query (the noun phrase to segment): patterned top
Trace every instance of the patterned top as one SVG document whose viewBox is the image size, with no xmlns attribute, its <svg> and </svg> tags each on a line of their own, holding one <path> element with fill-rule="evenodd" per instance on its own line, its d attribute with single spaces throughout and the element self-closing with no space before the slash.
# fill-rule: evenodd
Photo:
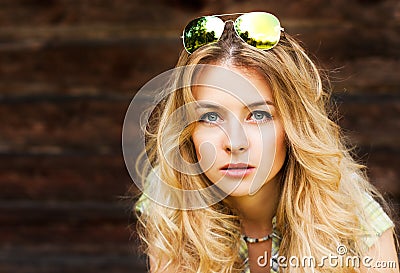
<svg viewBox="0 0 400 273">
<path fill-rule="evenodd" d="M 390 228 L 394 227 L 393 223 L 386 213 L 385 213 L 380 205 L 368 194 L 365 199 L 365 215 L 369 218 L 371 226 L 375 232 L 375 234 L 368 236 L 364 237 L 363 239 L 365 243 L 370 248 L 382 234 L 382 233 Z M 279 255 L 279 249 L 281 241 L 281 236 L 280 232 L 276 228 L 276 217 L 273 217 L 272 221 L 273 231 L 273 235 L 272 239 L 270 272 L 273 273 L 278 273 L 278 264 L 277 259 Z M 244 260 L 244 269 L 241 273 L 250 273 L 250 270 L 248 260 L 248 252 L 247 243 L 241 238 L 239 253 L 240 257 Z"/>
<path fill-rule="evenodd" d="M 365 209 L 365 215 L 369 218 L 370 224 L 373 229 L 376 233 L 369 236 L 365 236 L 363 239 L 366 245 L 370 247 L 375 243 L 379 236 L 381 236 L 383 232 L 395 226 L 389 217 L 383 210 L 379 203 L 374 200 L 370 195 L 366 195 L 364 207 Z M 279 255 L 279 250 L 280 244 L 282 239 L 279 231 L 276 227 L 276 217 L 273 217 L 272 221 L 273 233 L 272 238 L 270 273 L 278 273 L 278 264 L 277 259 Z M 248 249 L 247 244 L 242 237 L 240 243 L 239 255 L 243 259 L 244 263 L 244 269 L 241 273 L 250 273 L 248 258 Z M 136 210 L 141 213 L 145 212 L 146 204 L 150 199 L 144 198 L 144 195 L 142 195 L 139 201 L 136 205 Z"/>
</svg>

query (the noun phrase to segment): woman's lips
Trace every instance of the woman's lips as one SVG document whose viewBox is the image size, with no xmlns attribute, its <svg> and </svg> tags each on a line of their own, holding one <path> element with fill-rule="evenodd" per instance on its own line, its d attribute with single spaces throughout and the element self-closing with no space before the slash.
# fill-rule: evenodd
<svg viewBox="0 0 400 273">
<path fill-rule="evenodd" d="M 224 175 L 234 178 L 242 178 L 247 175 L 248 175 L 254 171 L 255 167 L 252 166 L 248 164 L 242 163 L 231 163 L 233 164 L 228 164 L 222 167 L 220 170 L 223 174 Z"/>
</svg>

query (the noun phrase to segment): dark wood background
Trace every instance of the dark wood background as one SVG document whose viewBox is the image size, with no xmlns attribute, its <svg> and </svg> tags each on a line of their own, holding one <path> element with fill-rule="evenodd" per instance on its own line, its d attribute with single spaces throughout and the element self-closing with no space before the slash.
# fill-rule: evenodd
<svg viewBox="0 0 400 273">
<path fill-rule="evenodd" d="M 0 260 L 0 272 L 87 272 L 145 272 L 145 266 L 135 251 L 137 243 L 129 228 L 134 222 L 124 197 L 132 182 L 124 165 L 121 148 L 121 130 L 125 112 L 136 91 L 151 78 L 174 66 L 182 46 L 180 40 L 181 30 L 189 20 L 200 15 L 263 10 L 275 13 L 280 19 L 287 32 L 298 37 L 323 68 L 330 70 L 335 97 L 342 117 L 340 121 L 362 162 L 368 165 L 371 179 L 393 202 L 398 213 L 400 198 L 400 118 L 400 2 L 396 0 L 338 0 L 334 1 L 312 0 L 295 1 L 193 0 L 149 0 L 145 1 L 119 0 L 0 0 Z"/>
</svg>

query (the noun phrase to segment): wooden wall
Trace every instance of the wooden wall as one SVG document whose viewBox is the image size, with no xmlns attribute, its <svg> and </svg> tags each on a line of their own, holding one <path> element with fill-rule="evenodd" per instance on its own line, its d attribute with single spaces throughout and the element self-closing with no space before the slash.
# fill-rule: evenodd
<svg viewBox="0 0 400 273">
<path fill-rule="evenodd" d="M 329 69 L 335 96 L 342 117 L 340 121 L 362 161 L 367 164 L 372 181 L 393 200 L 398 211 L 400 200 L 400 118 L 400 2 L 396 0 L 338 0 L 334 1 L 312 0 L 293 1 L 195 0 L 146 0 L 18 0 L 12 1 L 0 0 L 0 228 L 0 272 L 86 272 L 144 272 L 144 264 L 135 252 L 136 247 L 135 236 L 131 237 L 128 225 L 134 223 L 123 197 L 132 182 L 124 165 L 121 148 L 121 130 L 125 112 L 136 91 L 151 78 L 174 66 L 182 46 L 180 40 L 181 30 L 189 20 L 200 15 L 263 10 L 275 13 L 280 19 L 287 32 L 298 37 L 323 68 Z"/>
</svg>

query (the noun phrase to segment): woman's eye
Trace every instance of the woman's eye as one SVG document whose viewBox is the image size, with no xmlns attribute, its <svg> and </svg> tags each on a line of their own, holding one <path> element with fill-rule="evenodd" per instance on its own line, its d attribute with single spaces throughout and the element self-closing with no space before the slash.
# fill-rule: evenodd
<svg viewBox="0 0 400 273">
<path fill-rule="evenodd" d="M 249 119 L 254 121 L 257 122 L 263 122 L 267 121 L 272 120 L 272 115 L 269 113 L 265 111 L 254 111 L 250 114 L 250 118 Z"/>
<path fill-rule="evenodd" d="M 210 113 L 206 113 L 201 116 L 199 121 L 203 121 L 211 123 L 216 123 L 220 119 L 219 115 L 215 112 L 208 112 Z"/>
</svg>

